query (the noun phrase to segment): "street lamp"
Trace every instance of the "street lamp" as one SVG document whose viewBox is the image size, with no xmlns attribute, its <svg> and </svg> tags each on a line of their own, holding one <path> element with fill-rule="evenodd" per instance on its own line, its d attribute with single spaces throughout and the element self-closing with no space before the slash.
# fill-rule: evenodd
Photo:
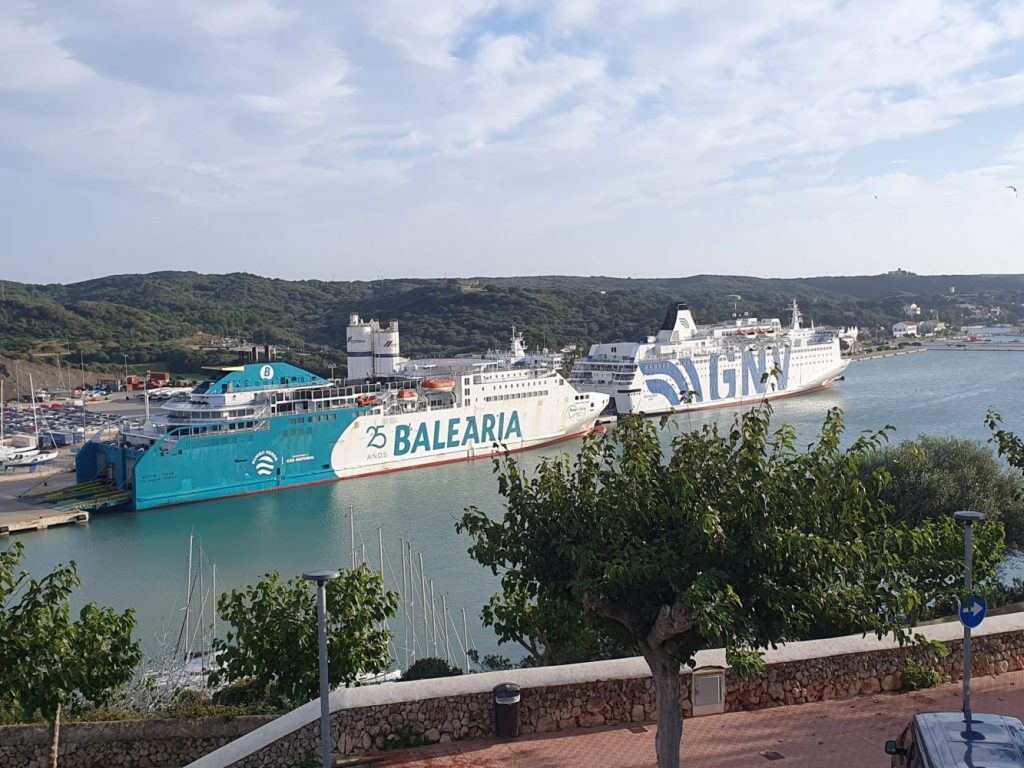
<svg viewBox="0 0 1024 768">
<path fill-rule="evenodd" d="M 124 381 L 125 399 L 128 400 L 129 398 L 128 381 L 128 371 L 127 354 L 123 352 L 124 364 Z"/>
<path fill-rule="evenodd" d="M 985 514 L 974 511 L 957 511 L 952 514 L 956 521 L 965 523 L 965 571 L 964 586 L 967 599 L 972 603 L 973 578 L 973 523 L 985 521 Z M 963 620 L 963 611 L 961 607 L 961 620 L 964 624 L 963 657 L 963 710 L 968 726 L 971 718 L 970 692 L 971 658 L 971 627 Z"/>
<path fill-rule="evenodd" d="M 331 740 L 328 667 L 326 621 L 326 583 L 340 577 L 340 571 L 332 569 L 319 569 L 302 573 L 304 579 L 316 582 L 319 644 L 319 666 L 321 721 L 320 725 L 322 746 L 322 768 L 331 768 L 332 745 Z"/>
</svg>

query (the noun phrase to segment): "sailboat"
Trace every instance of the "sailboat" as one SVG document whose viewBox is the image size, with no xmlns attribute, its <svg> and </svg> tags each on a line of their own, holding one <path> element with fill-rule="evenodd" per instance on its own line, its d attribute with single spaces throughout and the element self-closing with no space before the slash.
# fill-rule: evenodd
<svg viewBox="0 0 1024 768">
<path fill-rule="evenodd" d="M 52 461 L 57 458 L 60 453 L 56 450 L 41 450 L 38 434 L 38 420 L 33 383 L 30 375 L 29 379 L 32 392 L 32 408 L 34 435 L 16 434 L 7 437 L 4 431 L 4 425 L 2 381 L 0 381 L 0 467 L 4 470 L 15 467 L 32 467 Z"/>
</svg>

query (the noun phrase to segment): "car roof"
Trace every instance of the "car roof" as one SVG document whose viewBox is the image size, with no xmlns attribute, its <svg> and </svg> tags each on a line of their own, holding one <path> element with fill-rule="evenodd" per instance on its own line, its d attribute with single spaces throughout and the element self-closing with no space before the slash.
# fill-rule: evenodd
<svg viewBox="0 0 1024 768">
<path fill-rule="evenodd" d="M 919 748 L 927 754 L 936 768 L 1021 768 L 1024 764 L 1024 726 L 1018 718 L 972 712 L 969 729 L 963 712 L 932 712 L 915 715 L 920 737 Z"/>
</svg>

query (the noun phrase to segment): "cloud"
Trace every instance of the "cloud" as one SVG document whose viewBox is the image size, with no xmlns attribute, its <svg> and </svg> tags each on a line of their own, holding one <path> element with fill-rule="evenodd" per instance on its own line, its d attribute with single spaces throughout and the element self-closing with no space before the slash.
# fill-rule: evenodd
<svg viewBox="0 0 1024 768">
<path fill-rule="evenodd" d="M 0 10 L 0 88 L 13 95 L 0 101 L 0 170 L 10 157 L 0 196 L 28 215 L 34 203 L 16 193 L 35 177 L 51 179 L 52 206 L 80 204 L 66 188 L 93 189 L 103 214 L 77 226 L 79 243 L 109 242 L 98 230 L 129 210 L 194 253 L 200 268 L 234 257 L 221 238 L 243 250 L 258 220 L 266 262 L 285 274 L 319 274 L 324 243 L 343 241 L 369 259 L 388 258 L 398 274 L 431 274 L 437 261 L 411 256 L 421 249 L 445 254 L 448 272 L 545 271 L 560 259 L 583 271 L 612 273 L 641 262 L 648 274 L 675 273 L 712 252 L 723 269 L 738 272 L 784 250 L 806 268 L 828 237 L 851 238 L 843 207 L 874 217 L 872 187 L 884 189 L 887 207 L 898 198 L 918 240 L 935 244 L 930 258 L 956 263 L 953 248 L 931 236 L 946 229 L 951 183 L 1003 185 L 1024 159 L 1016 124 L 1024 117 L 1024 12 L 1020 3 L 895 0 L 696 3 L 685 0 L 647 0 L 625 4 L 594 0 L 445 0 L 416 4 L 392 0 L 359 4 L 275 3 L 270 0 L 133 4 L 110 0 L 85 0 L 72 4 L 24 4 Z M 1007 221 L 978 213 L 992 243 L 1020 235 Z M 857 220 L 877 230 L 878 248 L 899 224 L 885 216 Z M 14 232 L 16 247 L 30 253 L 46 245 Z M 793 234 L 807 215 L 818 217 L 805 234 Z M 914 147 L 927 138 L 931 151 L 924 157 Z M 978 176 L 957 164 L 969 155 Z"/>
<path fill-rule="evenodd" d="M 211 35 L 230 37 L 253 35 L 263 35 L 278 31 L 296 18 L 294 13 L 282 10 L 267 0 L 221 0 L 216 3 L 194 1 L 188 4 L 187 11 L 199 28 L 204 32 Z"/>
</svg>

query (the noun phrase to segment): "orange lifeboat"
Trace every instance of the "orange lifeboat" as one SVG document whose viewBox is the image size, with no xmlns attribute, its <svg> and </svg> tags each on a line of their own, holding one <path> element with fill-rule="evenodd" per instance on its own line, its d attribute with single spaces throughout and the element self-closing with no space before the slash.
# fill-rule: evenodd
<svg viewBox="0 0 1024 768">
<path fill-rule="evenodd" d="M 405 401 L 409 402 L 417 400 L 418 394 L 415 390 L 409 389 L 403 389 L 398 392 L 397 396 L 400 401 Z"/>
<path fill-rule="evenodd" d="M 454 390 L 456 381 L 452 378 L 442 378 L 429 378 L 424 381 L 422 385 L 423 389 L 429 392 L 436 392 L 441 391 L 450 392 Z"/>
<path fill-rule="evenodd" d="M 378 397 L 373 395 L 361 395 L 356 398 L 356 404 L 363 407 L 378 405 L 380 401 Z"/>
</svg>

